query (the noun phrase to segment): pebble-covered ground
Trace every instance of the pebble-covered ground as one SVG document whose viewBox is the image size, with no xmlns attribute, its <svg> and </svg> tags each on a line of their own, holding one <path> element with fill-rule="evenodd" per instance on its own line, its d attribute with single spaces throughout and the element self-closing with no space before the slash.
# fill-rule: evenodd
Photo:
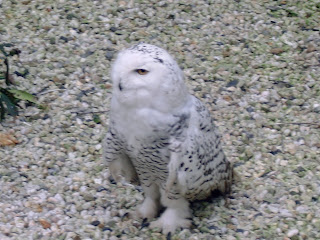
<svg viewBox="0 0 320 240">
<path fill-rule="evenodd" d="M 239 177 L 226 206 L 224 199 L 220 197 L 204 202 L 193 204 L 193 227 L 173 234 L 170 239 L 283 239 L 320 239 L 320 74 L 320 0 L 314 0 L 228 0 L 170 1 L 52 0 L 0 0 L 0 43 L 12 43 L 22 54 L 10 58 L 10 69 L 18 88 L 35 94 L 41 107 L 23 105 L 18 118 L 8 117 L 0 125 L 0 133 L 9 133 L 19 141 L 17 145 L 0 147 L 0 239 L 84 239 L 167 239 L 159 231 L 150 229 L 142 222 L 128 218 L 128 212 L 133 211 L 144 197 L 137 187 L 110 183 L 108 170 L 101 158 L 101 142 L 108 125 L 108 114 L 112 85 L 109 74 L 111 62 L 118 51 L 140 41 L 151 43 L 167 49 L 177 60 L 183 69 L 191 92 L 207 103 L 223 136 L 226 154 L 234 163 Z M 30 71 L 25 77 L 17 76 L 14 71 L 23 72 Z M 4 80 L 0 80 L 0 86 L 5 87 Z M 0 61 L 3 72 L 3 54 Z"/>
</svg>

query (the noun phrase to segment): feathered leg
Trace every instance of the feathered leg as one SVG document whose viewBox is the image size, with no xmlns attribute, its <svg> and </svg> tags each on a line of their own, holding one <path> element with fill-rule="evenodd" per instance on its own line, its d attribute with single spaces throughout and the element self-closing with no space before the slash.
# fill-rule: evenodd
<svg viewBox="0 0 320 240">
<path fill-rule="evenodd" d="M 128 157 L 124 155 L 120 155 L 113 161 L 109 162 L 108 167 L 109 165 L 109 170 L 112 176 L 116 182 L 122 182 L 124 177 L 127 182 L 129 182 L 138 185 L 139 183 L 139 179 L 135 169 L 132 163 Z"/>
<path fill-rule="evenodd" d="M 158 220 L 152 222 L 150 226 L 152 228 L 156 227 L 162 229 L 163 234 L 168 234 L 169 232 L 174 233 L 177 228 L 187 228 L 191 226 L 191 220 L 187 218 L 191 218 L 191 211 L 189 207 L 189 202 L 183 197 L 178 194 L 178 195 L 171 196 L 171 193 L 161 189 L 161 204 L 167 208 Z"/>
<path fill-rule="evenodd" d="M 142 182 L 141 184 L 144 191 L 145 198 L 143 202 L 137 209 L 137 213 L 138 217 L 145 218 L 149 219 L 149 220 L 157 216 L 158 213 L 160 208 L 160 194 L 158 185 L 154 183 L 147 185 L 146 184 Z"/>
<path fill-rule="evenodd" d="M 110 173 L 116 182 L 120 182 L 123 180 L 123 176 L 129 183 L 139 184 L 139 179 L 135 168 L 132 162 L 129 158 L 123 151 L 122 145 L 120 141 L 117 137 L 112 128 L 110 127 L 103 142 L 103 152 L 102 156 L 106 163 L 109 169 Z"/>
</svg>

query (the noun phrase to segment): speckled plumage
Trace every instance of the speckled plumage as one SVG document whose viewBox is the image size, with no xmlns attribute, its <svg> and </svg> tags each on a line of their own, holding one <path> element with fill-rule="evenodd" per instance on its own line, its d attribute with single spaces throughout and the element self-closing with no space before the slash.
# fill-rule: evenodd
<svg viewBox="0 0 320 240">
<path fill-rule="evenodd" d="M 189 201 L 199 200 L 207 198 L 213 190 L 219 190 L 223 193 L 229 192 L 232 179 L 232 168 L 221 148 L 221 139 L 219 135 L 208 110 L 200 100 L 189 94 L 185 84 L 183 74 L 176 62 L 164 49 L 151 45 L 142 43 L 120 52 L 112 68 L 113 92 L 111 106 L 110 125 L 104 141 L 104 151 L 103 156 L 107 163 L 111 174 L 118 181 L 121 175 L 131 182 L 140 183 L 144 190 L 145 199 L 136 212 L 138 216 L 151 219 L 157 216 L 161 204 L 168 208 L 158 220 L 151 223 L 151 227 L 161 227 L 164 233 L 173 232 L 177 227 L 189 227 L 191 214 L 189 207 Z"/>
</svg>

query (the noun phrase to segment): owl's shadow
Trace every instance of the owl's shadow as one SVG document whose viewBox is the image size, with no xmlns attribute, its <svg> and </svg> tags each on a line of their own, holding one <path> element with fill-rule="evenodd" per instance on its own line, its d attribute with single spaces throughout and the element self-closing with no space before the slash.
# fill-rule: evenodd
<svg viewBox="0 0 320 240">
<path fill-rule="evenodd" d="M 212 204 L 221 201 L 221 199 L 225 199 L 229 196 L 224 194 L 223 194 L 218 190 L 214 190 L 208 198 L 201 200 L 196 200 L 192 202 L 191 203 L 191 208 L 201 207 L 204 203 L 208 203 Z"/>
<path fill-rule="evenodd" d="M 201 215 L 200 213 L 204 211 L 208 206 L 209 205 L 222 207 L 229 208 L 229 199 L 233 197 L 232 196 L 221 193 L 219 190 L 214 190 L 208 198 L 201 200 L 196 200 L 190 203 L 190 208 L 192 209 L 194 218 L 195 217 L 201 217 Z"/>
</svg>

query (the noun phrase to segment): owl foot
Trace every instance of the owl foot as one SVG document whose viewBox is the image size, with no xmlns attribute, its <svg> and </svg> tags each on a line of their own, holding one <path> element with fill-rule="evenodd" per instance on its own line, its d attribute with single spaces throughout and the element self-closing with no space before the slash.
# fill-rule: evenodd
<svg viewBox="0 0 320 240">
<path fill-rule="evenodd" d="M 149 220 L 154 218 L 157 216 L 159 209 L 159 202 L 149 197 L 146 197 L 144 201 L 138 208 L 136 212 L 138 217 L 143 219 L 145 218 L 149 219 Z"/>
<path fill-rule="evenodd" d="M 181 209 L 177 209 L 167 208 L 165 211 L 158 220 L 151 222 L 150 227 L 153 228 L 157 228 L 161 229 L 163 234 L 168 234 L 169 232 L 174 233 L 176 229 L 181 228 L 189 228 L 191 225 L 191 220 L 188 219 L 184 217 L 185 213 L 181 213 Z"/>
</svg>

